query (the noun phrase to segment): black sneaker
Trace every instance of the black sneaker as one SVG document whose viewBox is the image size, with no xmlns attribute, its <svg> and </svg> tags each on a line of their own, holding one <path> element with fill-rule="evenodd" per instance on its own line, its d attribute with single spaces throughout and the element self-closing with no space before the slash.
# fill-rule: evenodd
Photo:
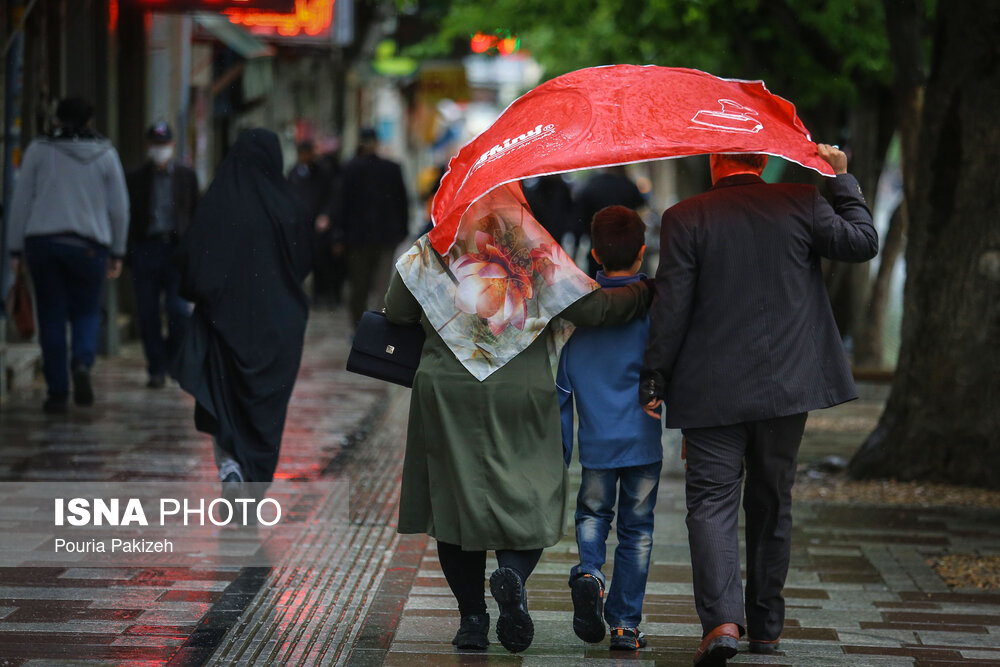
<svg viewBox="0 0 1000 667">
<path fill-rule="evenodd" d="M 489 616 L 486 612 L 482 614 L 471 614 L 462 616 L 459 630 L 452 642 L 457 648 L 465 650 L 485 650 L 488 646 Z"/>
<path fill-rule="evenodd" d="M 79 406 L 91 406 L 94 402 L 94 396 L 91 381 L 89 368 L 82 366 L 77 366 L 72 373 L 74 402 Z"/>
<path fill-rule="evenodd" d="M 616 627 L 611 630 L 610 649 L 615 650 L 635 650 L 645 648 L 647 644 L 645 636 L 638 628 L 632 628 Z"/>
<path fill-rule="evenodd" d="M 44 413 L 49 414 L 66 414 L 68 411 L 68 402 L 66 396 L 49 396 L 44 402 L 42 408 Z"/>
<path fill-rule="evenodd" d="M 510 568 L 500 567 L 490 576 L 490 590 L 498 605 L 500 613 L 497 625 L 497 636 L 501 644 L 510 651 L 515 653 L 527 650 L 533 639 L 534 630 L 532 620 L 527 610 L 527 597 L 523 582 L 517 572 Z"/>
<path fill-rule="evenodd" d="M 603 618 L 603 607 L 604 587 L 599 579 L 588 573 L 574 578 L 570 585 L 574 610 L 573 627 L 575 634 L 582 640 L 589 643 L 597 643 L 602 641 L 605 635 L 605 624 Z"/>
</svg>

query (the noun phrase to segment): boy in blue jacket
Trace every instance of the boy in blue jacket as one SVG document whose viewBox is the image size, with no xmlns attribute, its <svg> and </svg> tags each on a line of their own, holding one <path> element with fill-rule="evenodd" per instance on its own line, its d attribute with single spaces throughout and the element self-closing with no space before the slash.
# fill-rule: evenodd
<svg viewBox="0 0 1000 667">
<path fill-rule="evenodd" d="M 633 649 L 645 647 L 646 639 L 639 626 L 651 555 L 654 508 L 662 462 L 661 425 L 647 416 L 634 399 L 649 330 L 648 316 L 618 327 L 577 329 L 561 353 L 557 380 L 560 402 L 565 459 L 569 466 L 573 444 L 573 401 L 580 421 L 577 436 L 582 473 L 575 520 L 580 561 L 569 574 L 574 608 L 573 628 L 578 637 L 589 643 L 601 642 L 605 634 L 604 621 L 611 627 L 611 649 Z M 645 224 L 633 210 L 619 205 L 598 210 L 591 223 L 592 255 L 603 268 L 596 276 L 602 288 L 617 287 L 646 278 L 638 272 L 644 253 Z M 616 494 L 618 498 L 617 539 L 614 561 L 614 576 L 605 602 L 605 581 L 602 569 L 606 559 L 606 540 L 614 515 Z"/>
</svg>

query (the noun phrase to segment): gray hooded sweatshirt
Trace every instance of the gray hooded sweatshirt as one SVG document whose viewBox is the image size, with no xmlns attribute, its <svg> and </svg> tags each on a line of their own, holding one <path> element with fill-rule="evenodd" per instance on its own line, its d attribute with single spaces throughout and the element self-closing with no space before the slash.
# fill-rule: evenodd
<svg viewBox="0 0 1000 667">
<path fill-rule="evenodd" d="M 118 154 L 109 140 L 97 138 L 71 138 L 57 139 L 43 137 L 35 140 L 28 147 L 18 176 L 8 216 L 8 249 L 11 254 L 22 253 L 26 237 L 66 234 L 74 234 L 108 248 L 116 258 L 125 255 L 129 217 L 129 201 L 123 169 Z"/>
</svg>

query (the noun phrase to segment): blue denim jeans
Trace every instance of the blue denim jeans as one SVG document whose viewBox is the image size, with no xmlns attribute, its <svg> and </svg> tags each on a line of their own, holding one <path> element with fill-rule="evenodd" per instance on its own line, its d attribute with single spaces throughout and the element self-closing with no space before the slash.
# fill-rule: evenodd
<svg viewBox="0 0 1000 667">
<path fill-rule="evenodd" d="M 177 352 L 191 309 L 191 305 L 178 296 L 181 279 L 180 271 L 172 264 L 172 256 L 176 249 L 176 244 L 155 239 L 147 239 L 137 244 L 130 257 L 138 321 L 147 363 L 147 370 L 150 377 L 166 375 Z M 167 311 L 167 337 L 163 336 L 161 310 Z"/>
<path fill-rule="evenodd" d="M 575 517 L 580 563 L 571 570 L 570 580 L 584 574 L 591 574 L 604 583 L 602 568 L 606 560 L 606 540 L 613 520 L 616 494 L 618 498 L 617 534 L 618 544 L 615 550 L 613 578 L 605 599 L 604 616 L 610 627 L 638 627 L 642 616 L 642 609 L 651 556 L 655 506 L 662 461 L 647 465 L 612 469 L 592 469 L 584 468 Z"/>
<path fill-rule="evenodd" d="M 71 363 L 73 367 L 91 367 L 95 361 L 101 320 L 100 307 L 100 295 L 107 265 L 108 250 L 97 245 L 74 239 L 67 242 L 57 238 L 41 236 L 26 238 L 25 243 L 25 256 L 36 293 L 39 340 L 42 350 L 44 375 L 50 397 L 63 398 L 69 394 L 66 329 L 67 321 L 71 328 Z"/>
</svg>

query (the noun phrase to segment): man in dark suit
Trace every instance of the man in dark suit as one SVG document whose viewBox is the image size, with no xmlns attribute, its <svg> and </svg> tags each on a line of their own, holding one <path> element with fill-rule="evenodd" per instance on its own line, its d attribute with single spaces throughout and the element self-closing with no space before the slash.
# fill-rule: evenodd
<svg viewBox="0 0 1000 667">
<path fill-rule="evenodd" d="M 313 278 L 313 305 L 339 306 L 341 299 L 342 284 L 346 273 L 342 253 L 334 253 L 334 245 L 342 245 L 341 240 L 334 235 L 340 226 L 332 226 L 330 215 L 338 213 L 333 210 L 339 200 L 340 176 L 339 162 L 332 156 L 319 156 L 313 140 L 304 140 L 297 145 L 297 160 L 287 174 L 288 181 L 305 206 L 314 225 L 312 242 L 313 256 L 312 274 Z"/>
<path fill-rule="evenodd" d="M 349 310 L 355 327 L 367 307 L 369 295 L 374 292 L 380 300 L 387 290 L 394 250 L 408 233 L 409 203 L 400 165 L 377 155 L 378 140 L 374 129 L 366 128 L 361 131 L 358 154 L 346 164 L 343 171 L 341 204 L 339 220 L 334 222 L 340 225 L 348 257 L 348 279 L 350 283 Z"/>
<path fill-rule="evenodd" d="M 783 588 L 789 564 L 791 529 L 791 491 L 796 469 L 796 459 L 808 412 L 858 398 L 822 278 L 820 257 L 859 263 L 873 258 L 878 250 L 877 234 L 857 181 L 847 173 L 847 156 L 837 148 L 820 144 L 817 150 L 838 175 L 831 182 L 832 207 L 812 185 L 766 184 L 760 177 L 767 159 L 766 155 L 711 155 L 712 189 L 669 208 L 662 216 L 660 264 L 656 276 L 656 295 L 651 310 L 651 327 L 639 389 L 639 401 L 654 418 L 662 401 L 668 427 L 681 428 L 686 439 L 686 476 L 687 520 L 696 606 L 703 628 L 703 640 L 695 656 L 695 665 L 722 665 L 737 652 L 739 636 L 748 633 L 751 652 L 775 652 L 784 622 Z M 747 579 L 744 607 L 737 526 L 743 471 L 747 472 L 744 496 Z"/>
<path fill-rule="evenodd" d="M 199 195 L 197 177 L 194 171 L 174 161 L 174 144 L 171 129 L 166 123 L 158 122 L 147 130 L 148 161 L 127 176 L 131 219 L 128 238 L 128 259 L 132 274 L 138 323 L 147 361 L 148 388 L 162 388 L 165 384 L 170 357 L 176 349 L 190 311 L 189 305 L 179 297 L 180 273 L 171 261 L 178 241 L 190 223 Z M 168 332 L 165 339 L 162 331 L 161 298 L 167 315 Z"/>
</svg>

